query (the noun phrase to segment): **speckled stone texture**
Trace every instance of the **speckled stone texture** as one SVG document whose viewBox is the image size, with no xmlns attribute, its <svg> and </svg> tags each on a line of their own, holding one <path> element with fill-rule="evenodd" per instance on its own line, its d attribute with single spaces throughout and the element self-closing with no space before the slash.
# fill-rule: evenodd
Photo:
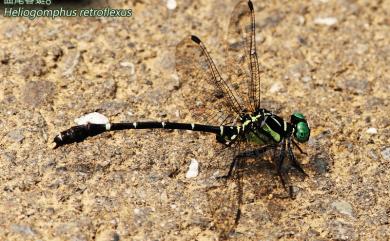
<svg viewBox="0 0 390 241">
<path fill-rule="evenodd" d="M 132 8 L 134 15 L 129 18 L 42 18 L 34 20 L 0 17 L 0 240 L 215 240 L 227 238 L 237 240 L 390 240 L 390 118 L 390 1 L 347 0 L 275 1 L 255 1 L 257 45 L 261 67 L 263 105 L 287 119 L 294 110 L 306 114 L 312 130 L 310 142 L 301 146 L 309 155 L 296 154 L 309 176 L 304 180 L 293 170 L 292 177 L 296 199 L 290 199 L 280 183 L 272 164 L 267 160 L 247 160 L 240 172 L 242 178 L 220 182 L 213 177 L 226 173 L 230 160 L 215 166 L 215 136 L 173 131 L 127 131 L 105 134 L 54 150 L 48 147 L 57 133 L 74 125 L 73 120 L 86 113 L 97 111 L 109 117 L 111 121 L 160 120 L 192 120 L 181 93 L 189 91 L 185 81 L 179 78 L 175 71 L 175 45 L 188 34 L 196 34 L 204 41 L 215 61 L 222 67 L 224 53 L 221 47 L 225 37 L 230 14 L 236 4 L 235 0 L 201 1 L 177 0 L 176 8 L 168 9 L 166 0 L 110 1 L 111 8 Z M 199 162 L 199 175 L 193 179 L 185 176 L 192 158 Z M 238 208 L 242 211 L 238 223 L 234 224 Z"/>
</svg>

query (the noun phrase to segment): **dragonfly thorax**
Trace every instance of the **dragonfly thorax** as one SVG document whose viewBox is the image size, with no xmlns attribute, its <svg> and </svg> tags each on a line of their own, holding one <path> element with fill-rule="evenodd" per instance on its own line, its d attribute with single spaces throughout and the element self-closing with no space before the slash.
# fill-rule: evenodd
<svg viewBox="0 0 390 241">
<path fill-rule="evenodd" d="M 253 142 L 260 144 L 266 144 L 277 143 L 281 142 L 284 138 L 288 138 L 293 134 L 294 139 L 301 143 L 308 141 L 310 134 L 310 128 L 303 114 L 299 113 L 293 113 L 291 116 L 290 122 L 285 121 L 280 117 L 265 109 L 259 109 L 251 114 L 247 113 L 241 116 L 242 125 L 242 129 L 247 131 L 245 133 L 248 141 Z"/>
<path fill-rule="evenodd" d="M 247 141 L 262 145 L 274 143 L 278 143 L 284 138 L 291 134 L 293 129 L 291 125 L 285 121 L 280 117 L 265 109 L 259 109 L 252 113 L 246 113 L 241 116 L 242 129 L 245 134 Z"/>
</svg>

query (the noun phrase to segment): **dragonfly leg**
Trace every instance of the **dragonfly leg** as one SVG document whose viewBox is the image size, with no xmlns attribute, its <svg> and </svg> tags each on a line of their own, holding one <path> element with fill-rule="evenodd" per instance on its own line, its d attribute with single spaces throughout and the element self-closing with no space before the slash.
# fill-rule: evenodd
<svg viewBox="0 0 390 241">
<path fill-rule="evenodd" d="M 250 158 L 254 158 L 259 156 L 271 148 L 275 147 L 275 145 L 266 145 L 257 149 L 240 153 L 234 157 L 234 158 L 230 165 L 227 175 L 220 177 L 223 178 L 230 178 L 236 168 L 237 164 L 240 159 Z"/>
<path fill-rule="evenodd" d="M 303 151 L 300 147 L 295 141 L 291 139 L 291 141 L 294 145 L 295 146 L 296 146 L 298 150 L 299 150 L 301 154 L 308 155 L 307 153 Z"/>
<path fill-rule="evenodd" d="M 292 150 L 292 148 L 290 142 L 292 140 L 289 140 L 288 143 L 288 155 L 290 159 L 292 162 L 292 166 L 297 169 L 300 173 L 304 175 L 305 178 L 307 175 L 303 169 L 301 165 L 297 159 L 296 158 Z"/>
<path fill-rule="evenodd" d="M 283 187 L 289 192 L 289 196 L 292 198 L 294 198 L 293 191 L 293 187 L 291 184 L 288 174 L 289 169 L 288 165 L 289 164 L 284 162 L 286 155 L 286 142 L 284 139 L 282 143 L 282 148 L 281 150 L 276 164 L 277 168 L 277 172 L 281 180 Z M 287 189 L 288 186 L 288 191 Z"/>
</svg>

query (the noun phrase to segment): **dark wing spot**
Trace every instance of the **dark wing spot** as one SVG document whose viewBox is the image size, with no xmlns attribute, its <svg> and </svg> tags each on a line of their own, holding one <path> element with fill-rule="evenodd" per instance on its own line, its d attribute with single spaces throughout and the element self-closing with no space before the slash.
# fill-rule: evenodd
<svg viewBox="0 0 390 241">
<path fill-rule="evenodd" d="M 201 42 L 201 41 L 197 36 L 193 35 L 191 35 L 191 40 L 198 44 L 202 43 Z"/>
</svg>

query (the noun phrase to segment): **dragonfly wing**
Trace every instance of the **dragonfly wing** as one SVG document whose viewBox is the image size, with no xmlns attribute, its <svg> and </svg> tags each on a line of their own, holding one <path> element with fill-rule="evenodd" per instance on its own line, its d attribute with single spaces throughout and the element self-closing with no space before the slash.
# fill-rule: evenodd
<svg viewBox="0 0 390 241">
<path fill-rule="evenodd" d="M 229 80 L 235 87 L 238 95 L 242 97 L 245 104 L 250 111 L 253 111 L 260 107 L 260 73 L 256 48 L 255 25 L 255 18 L 253 5 L 251 1 L 242 0 L 235 6 L 230 19 L 226 44 L 226 51 L 227 55 L 225 61 L 225 69 L 229 76 Z"/>
<path fill-rule="evenodd" d="M 195 120 L 202 123 L 215 125 L 219 125 L 233 122 L 241 112 L 242 108 L 229 84 L 223 80 L 221 76 L 203 43 L 195 36 L 189 36 L 182 40 L 176 47 L 176 69 L 178 74 L 185 86 L 182 91 L 183 95 L 183 101 L 185 101 Z"/>
</svg>

